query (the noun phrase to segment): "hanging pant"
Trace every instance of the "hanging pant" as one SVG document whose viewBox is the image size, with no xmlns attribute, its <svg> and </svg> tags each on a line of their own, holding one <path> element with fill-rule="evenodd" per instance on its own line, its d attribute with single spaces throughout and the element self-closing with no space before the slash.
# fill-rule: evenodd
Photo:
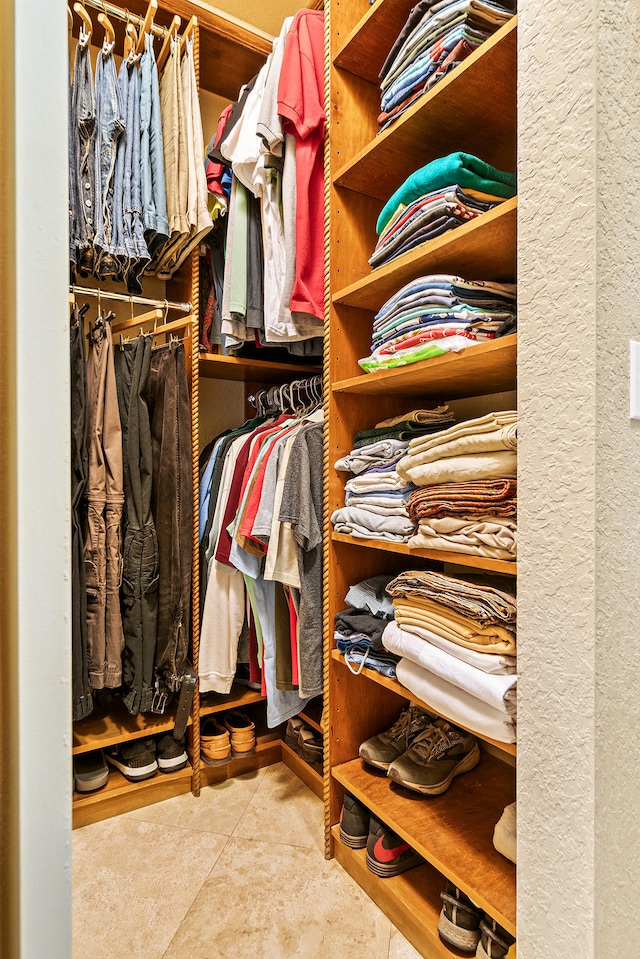
<svg viewBox="0 0 640 959">
<path fill-rule="evenodd" d="M 154 522 L 151 512 L 152 478 L 152 449 L 149 413 L 144 394 L 150 368 L 152 337 L 141 334 L 135 341 L 115 348 L 115 370 L 123 440 L 125 508 L 122 588 L 122 609 L 124 640 L 123 665 L 124 702 L 131 714 L 151 711 L 153 692 L 153 670 L 155 658 L 158 606 L 158 547 Z"/>
<path fill-rule="evenodd" d="M 153 460 L 152 508 L 157 533 L 159 566 L 158 607 L 158 622 L 155 665 L 156 689 L 159 693 L 174 692 L 180 687 L 188 654 L 190 626 L 193 519 L 192 499 L 191 424 L 184 346 L 180 343 L 173 342 L 152 351 L 150 369 L 145 394 L 150 414 Z M 160 697 L 154 704 L 154 711 L 162 711 L 163 701 Z"/>
<path fill-rule="evenodd" d="M 122 437 L 114 370 L 112 338 L 109 323 L 99 318 L 89 335 L 89 351 L 87 368 L 88 422 L 88 475 L 86 491 L 87 523 L 84 554 L 85 560 L 87 600 L 87 636 L 89 683 L 94 689 L 119 687 L 122 680 L 122 650 L 124 644 L 119 593 L 122 575 L 121 526 L 124 499 L 123 488 Z"/>
<path fill-rule="evenodd" d="M 70 338 L 71 424 L 71 506 L 72 540 L 71 547 L 72 569 L 72 693 L 74 722 L 84 718 L 92 711 L 92 698 L 89 686 L 87 654 L 87 607 L 83 536 L 85 508 L 84 497 L 88 470 L 86 417 L 87 409 L 86 380 L 86 363 L 83 321 L 79 310 L 74 306 L 71 319 Z"/>
</svg>

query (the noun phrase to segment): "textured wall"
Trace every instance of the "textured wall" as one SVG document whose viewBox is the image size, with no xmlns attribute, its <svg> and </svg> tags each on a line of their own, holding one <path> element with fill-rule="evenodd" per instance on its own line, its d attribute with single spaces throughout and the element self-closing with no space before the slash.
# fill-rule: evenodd
<svg viewBox="0 0 640 959">
<path fill-rule="evenodd" d="M 519 806 L 518 959 L 585 959 L 594 955 L 594 727 L 596 367 L 596 209 L 595 0 L 587 0 L 569 13 L 563 0 L 523 0 L 519 5 L 519 383 L 520 387 L 519 488 Z"/>
</svg>

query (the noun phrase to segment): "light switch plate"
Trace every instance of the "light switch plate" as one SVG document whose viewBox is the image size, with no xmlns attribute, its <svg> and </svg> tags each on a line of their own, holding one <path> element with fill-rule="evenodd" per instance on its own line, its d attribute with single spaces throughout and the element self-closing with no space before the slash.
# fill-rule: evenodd
<svg viewBox="0 0 640 959">
<path fill-rule="evenodd" d="M 630 419 L 640 419 L 640 342 L 632 340 L 630 342 L 630 386 L 629 390 L 630 402 Z"/>
</svg>

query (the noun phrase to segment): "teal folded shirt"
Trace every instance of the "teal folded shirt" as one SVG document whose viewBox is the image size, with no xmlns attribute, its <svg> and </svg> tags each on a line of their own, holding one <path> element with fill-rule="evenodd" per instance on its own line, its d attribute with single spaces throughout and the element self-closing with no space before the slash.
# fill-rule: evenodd
<svg viewBox="0 0 640 959">
<path fill-rule="evenodd" d="M 400 204 L 409 204 L 419 197 L 444 187 L 454 185 L 487 193 L 506 199 L 513 197 L 516 193 L 516 175 L 498 170 L 473 155 L 457 152 L 435 160 L 411 174 L 387 202 L 379 216 L 376 227 L 377 233 L 381 234 Z"/>
</svg>

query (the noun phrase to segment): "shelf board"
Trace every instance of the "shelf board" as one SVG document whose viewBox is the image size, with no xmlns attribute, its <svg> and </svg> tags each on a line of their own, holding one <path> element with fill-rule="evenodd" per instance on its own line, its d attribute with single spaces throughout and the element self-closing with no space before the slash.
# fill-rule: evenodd
<svg viewBox="0 0 640 959">
<path fill-rule="evenodd" d="M 367 11 L 340 46 L 333 59 L 334 65 L 377 85 L 379 72 L 395 40 L 406 21 L 415 0 L 378 0 Z"/>
<path fill-rule="evenodd" d="M 323 776 L 315 767 L 308 763 L 283 741 L 281 744 L 282 750 L 282 762 L 304 782 L 318 798 L 323 799 Z"/>
<path fill-rule="evenodd" d="M 424 274 L 436 272 L 452 273 L 470 279 L 515 280 L 516 266 L 517 197 L 513 197 L 470 221 L 428 242 L 364 276 L 355 282 L 333 294 L 333 302 L 368 310 L 376 310 L 406 283 Z"/>
<path fill-rule="evenodd" d="M 107 784 L 104 788 L 91 793 L 73 793 L 72 813 L 74 829 L 179 795 L 189 792 L 191 788 L 192 767 L 188 764 L 181 770 L 167 774 L 159 772 L 152 778 L 136 783 L 129 782 L 120 772 L 109 767 L 109 776 Z"/>
<path fill-rule="evenodd" d="M 517 333 L 494 340 L 473 345 L 460 352 L 451 352 L 406 366 L 364 374 L 334 382 L 331 389 L 335 393 L 348 393 L 364 395 L 377 395 L 406 394 L 449 399 L 485 395 L 515 390 L 517 383 Z"/>
<path fill-rule="evenodd" d="M 336 780 L 377 817 L 400 835 L 440 872 L 454 883 L 478 905 L 515 936 L 516 917 L 515 866 L 497 852 L 493 845 L 493 831 L 506 806 L 514 801 L 514 771 L 509 765 L 485 753 L 476 769 L 457 777 L 444 795 L 436 797 L 424 797 L 396 785 L 382 773 L 367 768 L 360 758 L 334 767 L 332 774 Z"/>
<path fill-rule="evenodd" d="M 323 704 L 322 696 L 318 696 L 311 700 L 302 712 L 298 714 L 306 723 L 320 733 L 323 733 L 321 722 L 322 718 Z"/>
<path fill-rule="evenodd" d="M 394 123 L 339 169 L 334 178 L 334 184 L 384 201 L 416 168 L 417 156 L 421 165 L 454 151 L 469 152 L 501 169 L 515 170 L 517 117 L 516 83 L 517 43 L 517 16 L 515 16 L 421 98 Z"/>
<path fill-rule="evenodd" d="M 372 539 L 359 539 L 346 534 L 331 532 L 331 538 L 333 542 L 403 554 L 411 557 L 428 559 L 457 566 L 468 566 L 514 576 L 517 576 L 517 563 L 501 560 L 496 560 L 473 555 L 440 550 L 410 549 L 406 543 L 398 543 Z"/>
<path fill-rule="evenodd" d="M 358 673 L 367 679 L 387 688 L 401 697 L 423 708 L 428 712 L 434 713 L 449 721 L 455 725 L 471 733 L 477 738 L 491 745 L 498 750 L 512 756 L 517 756 L 517 749 L 516 744 L 502 742 L 480 734 L 474 730 L 462 725 L 457 721 L 435 709 L 427 702 L 418 698 L 396 679 L 385 676 L 372 669 L 365 667 Z M 346 669 L 348 668 L 342 655 L 335 647 L 331 652 L 331 657 Z"/>
<path fill-rule="evenodd" d="M 241 709 L 250 704 L 266 701 L 260 690 L 254 690 L 240 684 L 234 683 L 229 694 L 225 695 L 210 692 L 201 694 L 200 707 L 200 713 L 201 717 L 232 709 Z"/>
<path fill-rule="evenodd" d="M 281 745 L 282 727 L 273 730 L 258 732 L 256 736 L 256 752 L 251 756 L 244 758 L 232 758 L 228 763 L 218 766 L 209 766 L 202 761 L 200 765 L 201 786 L 209 785 L 247 773 L 259 768 L 281 761 Z"/>
<path fill-rule="evenodd" d="M 175 722 L 175 705 L 162 715 L 146 714 L 130 715 L 121 700 L 115 700 L 108 713 L 96 710 L 95 713 L 73 725 L 73 754 L 85 753 L 119 743 L 147 736 L 153 736 L 173 729 Z"/>
<path fill-rule="evenodd" d="M 366 867 L 366 849 L 354 850 L 342 843 L 339 837 L 339 826 L 335 825 L 331 830 L 334 841 L 335 858 L 419 952 L 427 959 L 449 959 L 453 956 L 468 956 L 468 954 L 446 946 L 439 937 L 437 929 L 441 906 L 440 892 L 445 889 L 445 878 L 430 865 L 426 864 L 407 871 L 399 876 L 381 879 Z"/>
<path fill-rule="evenodd" d="M 278 383 L 285 380 L 321 374 L 322 368 L 317 366 L 266 361 L 227 356 L 216 354 L 200 353 L 199 366 L 200 375 L 204 377 L 238 381 L 263 382 L 271 382 Z"/>
</svg>

